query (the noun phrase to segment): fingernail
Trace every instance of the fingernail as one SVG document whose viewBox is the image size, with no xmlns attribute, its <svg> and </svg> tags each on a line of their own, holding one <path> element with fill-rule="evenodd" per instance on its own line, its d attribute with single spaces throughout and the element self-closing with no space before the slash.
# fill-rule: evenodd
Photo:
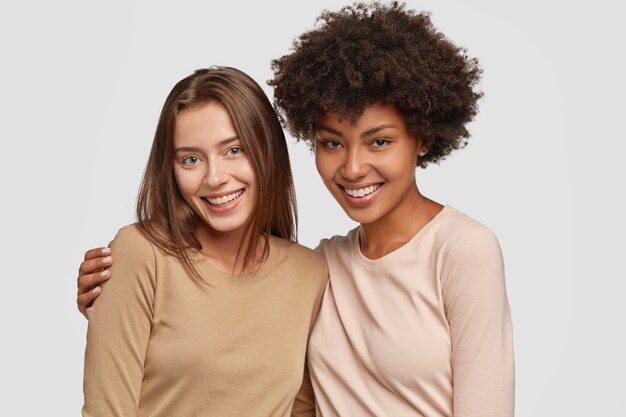
<svg viewBox="0 0 626 417">
<path fill-rule="evenodd" d="M 102 261 L 104 264 L 108 264 L 111 263 L 111 257 L 105 257 L 107 258 L 103 258 Z"/>
<path fill-rule="evenodd" d="M 105 270 L 101 272 L 100 275 L 101 277 L 105 277 L 109 276 L 110 272 L 107 270 Z"/>
<path fill-rule="evenodd" d="M 111 252 L 111 248 L 106 248 L 102 249 L 102 254 L 110 254 Z"/>
<path fill-rule="evenodd" d="M 100 292 L 100 287 L 96 287 L 94 288 L 90 291 L 94 294 L 96 294 Z"/>
</svg>

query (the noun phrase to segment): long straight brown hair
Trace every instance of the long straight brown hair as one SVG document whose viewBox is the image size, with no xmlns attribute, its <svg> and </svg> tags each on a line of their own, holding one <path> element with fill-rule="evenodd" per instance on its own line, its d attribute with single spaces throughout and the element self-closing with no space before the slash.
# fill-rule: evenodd
<svg viewBox="0 0 626 417">
<path fill-rule="evenodd" d="M 297 219 L 295 194 L 286 141 L 280 123 L 270 102 L 258 84 L 242 71 L 229 67 L 212 67 L 208 69 L 200 69 L 177 83 L 168 95 L 160 115 L 151 150 L 138 195 L 136 214 L 138 229 L 142 234 L 163 251 L 180 259 L 193 275 L 200 277 L 188 252 L 190 248 L 201 250 L 201 245 L 195 235 L 200 219 L 184 200 L 180 192 L 174 176 L 174 131 L 178 112 L 188 108 L 210 102 L 217 102 L 224 106 L 229 114 L 247 157 L 254 169 L 258 186 L 255 208 L 247 222 L 239 246 L 235 264 L 241 259 L 241 271 L 246 270 L 254 260 L 259 244 L 263 245 L 261 259 L 265 259 L 269 251 L 269 242 L 265 237 L 271 235 L 295 241 L 297 236 Z"/>
</svg>

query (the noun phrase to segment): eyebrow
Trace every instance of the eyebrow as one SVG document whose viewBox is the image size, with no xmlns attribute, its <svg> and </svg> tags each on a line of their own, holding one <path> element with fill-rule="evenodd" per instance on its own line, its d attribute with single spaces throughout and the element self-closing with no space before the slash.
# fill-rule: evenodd
<svg viewBox="0 0 626 417">
<path fill-rule="evenodd" d="M 361 134 L 361 137 L 363 137 L 371 135 L 388 128 L 396 128 L 397 126 L 393 124 L 383 124 L 369 129 Z"/>
<path fill-rule="evenodd" d="M 382 130 L 389 128 L 397 128 L 397 126 L 393 124 L 383 124 L 378 126 L 371 128 L 361 133 L 360 137 L 365 137 L 376 133 Z M 323 130 L 335 135 L 339 136 L 343 136 L 343 134 L 336 130 L 322 124 L 318 125 L 318 130 Z"/>
<path fill-rule="evenodd" d="M 201 151 L 201 149 L 197 147 L 179 147 L 174 150 L 175 154 L 177 152 L 197 152 Z M 240 139 L 239 138 L 236 134 L 235 136 L 228 138 L 225 139 L 219 142 L 218 141 L 218 146 L 224 146 L 229 144 Z"/>
<path fill-rule="evenodd" d="M 343 136 L 344 135 L 340 132 L 325 125 L 321 124 L 320 124 L 317 126 L 318 130 L 323 130 L 328 132 L 334 135 L 341 136 Z"/>
</svg>

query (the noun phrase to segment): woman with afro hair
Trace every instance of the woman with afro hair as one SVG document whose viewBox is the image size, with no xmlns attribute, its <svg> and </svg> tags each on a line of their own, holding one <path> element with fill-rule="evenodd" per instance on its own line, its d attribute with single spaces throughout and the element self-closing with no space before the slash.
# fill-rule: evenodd
<svg viewBox="0 0 626 417">
<path fill-rule="evenodd" d="M 323 240 L 318 247 L 328 262 L 330 278 L 308 348 L 308 365 L 316 397 L 316 415 L 326 417 L 340 416 L 511 417 L 514 412 L 514 370 L 511 321 L 505 286 L 503 260 L 498 242 L 491 230 L 454 208 L 422 196 L 415 182 L 415 168 L 437 163 L 467 143 L 469 135 L 466 125 L 475 117 L 481 93 L 476 89 L 481 73 L 477 60 L 468 57 L 465 50 L 455 45 L 433 26 L 428 14 L 415 12 L 394 1 L 389 6 L 377 3 L 348 6 L 336 12 L 323 11 L 315 28 L 298 36 L 290 53 L 273 61 L 274 105 L 284 126 L 295 137 L 314 147 L 317 168 L 324 184 L 343 209 L 359 226 L 345 235 Z M 91 251 L 79 278 L 79 308 L 83 309 L 98 295 L 90 289 L 99 282 L 91 274 L 101 267 L 96 249 Z"/>
<path fill-rule="evenodd" d="M 514 406 L 514 370 L 511 321 L 504 280 L 503 263 L 498 240 L 488 228 L 455 209 L 422 196 L 415 182 L 415 167 L 438 163 L 454 150 L 464 147 L 469 136 L 466 126 L 476 114 L 480 92 L 475 91 L 481 72 L 478 62 L 436 30 L 427 14 L 418 14 L 395 2 L 389 6 L 360 4 L 321 14 L 317 27 L 296 39 L 291 53 L 273 61 L 275 107 L 290 134 L 315 146 L 316 167 L 325 185 L 349 217 L 361 225 L 346 235 L 323 240 L 319 247 L 328 262 L 330 278 L 318 318 L 309 341 L 308 357 L 319 416 L 345 416 L 512 417 Z"/>
</svg>

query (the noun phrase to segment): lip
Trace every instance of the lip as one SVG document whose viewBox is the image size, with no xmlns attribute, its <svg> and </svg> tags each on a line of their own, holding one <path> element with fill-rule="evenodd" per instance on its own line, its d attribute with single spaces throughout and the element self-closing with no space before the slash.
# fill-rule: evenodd
<svg viewBox="0 0 626 417">
<path fill-rule="evenodd" d="M 243 188 L 238 190 L 215 194 L 208 195 L 201 198 L 206 207 L 212 212 L 222 214 L 227 213 L 233 210 L 238 206 L 246 192 L 245 188 Z M 208 198 L 217 198 L 241 191 L 241 193 L 238 197 L 227 203 L 217 206 L 213 205 L 209 203 Z"/>
<path fill-rule="evenodd" d="M 383 187 L 385 183 L 379 182 L 378 183 L 358 184 L 351 184 L 346 188 L 352 189 L 356 189 L 367 188 L 365 187 L 380 185 L 378 189 L 371 193 L 365 196 L 361 197 L 355 197 L 348 195 L 346 191 L 345 192 L 346 187 L 344 185 L 338 184 L 337 185 L 345 199 L 353 206 L 361 207 L 369 205 L 376 197 L 379 193 L 379 192 Z"/>
<path fill-rule="evenodd" d="M 236 193 L 240 191 L 244 190 L 244 188 L 241 188 L 236 190 L 223 192 L 221 193 L 211 194 L 203 196 L 203 198 L 217 198 L 222 197 L 227 195 Z"/>
</svg>

